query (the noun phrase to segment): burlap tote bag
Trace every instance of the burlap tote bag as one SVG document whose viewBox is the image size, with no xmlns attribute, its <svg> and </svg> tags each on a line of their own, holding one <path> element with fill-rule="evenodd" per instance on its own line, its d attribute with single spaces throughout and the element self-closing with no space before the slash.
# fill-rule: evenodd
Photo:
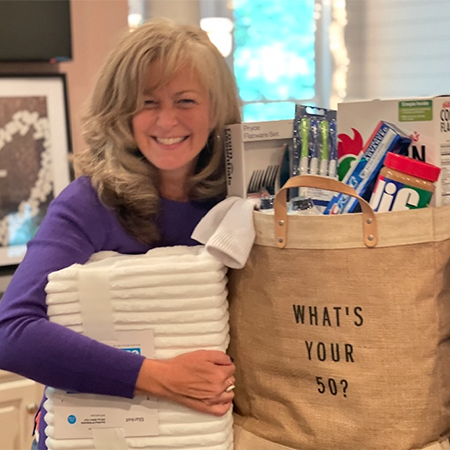
<svg viewBox="0 0 450 450">
<path fill-rule="evenodd" d="M 291 178 L 276 196 L 275 216 L 255 212 L 256 241 L 245 269 L 229 272 L 231 339 L 230 352 L 237 366 L 235 408 L 235 450 L 293 449 L 310 450 L 389 450 L 418 449 L 447 438 L 450 428 L 449 400 L 450 396 L 450 206 L 375 214 L 367 203 L 360 199 L 363 213 L 334 216 L 286 216 L 286 189 L 293 186 L 322 187 L 356 196 L 355 190 L 336 181 L 313 176 Z"/>
</svg>

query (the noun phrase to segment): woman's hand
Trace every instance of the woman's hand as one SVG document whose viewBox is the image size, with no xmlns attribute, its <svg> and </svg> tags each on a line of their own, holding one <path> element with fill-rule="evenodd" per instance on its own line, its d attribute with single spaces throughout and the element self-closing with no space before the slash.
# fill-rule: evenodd
<svg viewBox="0 0 450 450">
<path fill-rule="evenodd" d="M 136 392 L 141 392 L 170 400 L 186 406 L 195 410 L 220 416 L 224 414 L 230 409 L 234 395 L 232 390 L 227 392 L 227 389 L 235 382 L 234 375 L 235 367 L 229 356 L 219 351 L 200 350 L 180 355 L 170 360 L 161 361 L 148 359 L 144 361 L 136 383 Z"/>
</svg>

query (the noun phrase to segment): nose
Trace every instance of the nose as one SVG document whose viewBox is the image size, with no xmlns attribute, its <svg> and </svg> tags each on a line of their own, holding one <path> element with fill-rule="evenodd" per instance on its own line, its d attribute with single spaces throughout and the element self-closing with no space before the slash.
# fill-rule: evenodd
<svg viewBox="0 0 450 450">
<path fill-rule="evenodd" d="M 167 105 L 165 106 L 163 105 L 158 109 L 157 124 L 161 129 L 167 130 L 172 128 L 178 124 L 178 116 L 176 108 L 172 106 Z"/>
</svg>

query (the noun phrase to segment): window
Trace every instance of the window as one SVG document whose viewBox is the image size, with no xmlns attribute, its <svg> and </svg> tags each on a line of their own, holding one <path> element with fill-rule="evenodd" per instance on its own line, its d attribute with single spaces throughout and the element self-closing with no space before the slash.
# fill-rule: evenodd
<svg viewBox="0 0 450 450">
<path fill-rule="evenodd" d="M 316 103 L 316 37 L 315 0 L 233 0 L 234 34 L 233 67 L 243 105 L 243 118 L 245 122 L 253 121 L 291 119 L 294 115 L 295 102 L 312 104 Z"/>
<path fill-rule="evenodd" d="M 293 119 L 295 112 L 295 103 L 299 103 L 327 108 L 334 107 L 342 95 L 336 97 L 333 78 L 336 64 L 329 41 L 341 42 L 331 37 L 332 24 L 337 25 L 337 20 L 332 17 L 337 9 L 345 10 L 345 0 L 150 0 L 129 0 L 133 23 L 159 16 L 166 16 L 184 22 L 201 24 L 202 19 L 215 18 L 224 18 L 231 19 L 233 26 L 233 45 L 231 55 L 226 57 L 229 66 L 234 71 L 243 105 L 243 121 L 253 121 Z M 345 79 L 345 70 L 340 78 Z M 198 19 L 193 18 L 198 12 Z"/>
</svg>

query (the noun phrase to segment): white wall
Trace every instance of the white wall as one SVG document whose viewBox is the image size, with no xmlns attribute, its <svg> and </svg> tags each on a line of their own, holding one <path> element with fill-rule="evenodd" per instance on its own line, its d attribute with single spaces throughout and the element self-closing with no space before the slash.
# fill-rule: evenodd
<svg viewBox="0 0 450 450">
<path fill-rule="evenodd" d="M 349 23 L 347 27 L 346 40 L 350 55 L 350 63 L 348 81 L 348 99 L 357 99 L 392 98 L 446 94 L 450 94 L 450 0 L 347 0 L 349 12 Z"/>
<path fill-rule="evenodd" d="M 199 0 L 144 0 L 146 18 L 163 17 L 168 17 L 182 23 L 189 23 L 198 25 L 200 18 L 200 7 Z M 215 0 L 208 0 L 213 2 Z"/>
</svg>

